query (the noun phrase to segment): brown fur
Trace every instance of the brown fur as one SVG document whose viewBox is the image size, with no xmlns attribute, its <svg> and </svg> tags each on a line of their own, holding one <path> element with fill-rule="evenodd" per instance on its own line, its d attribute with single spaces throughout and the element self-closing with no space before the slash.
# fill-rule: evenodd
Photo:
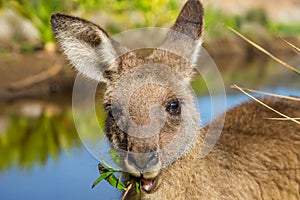
<svg viewBox="0 0 300 200">
<path fill-rule="evenodd" d="M 203 9 L 201 3 L 196 0 L 189 0 L 184 7 L 174 25 L 162 44 L 149 55 L 145 56 L 139 56 L 111 39 L 101 28 L 90 22 L 71 16 L 60 14 L 52 15 L 51 23 L 54 34 L 67 56 L 78 71 L 88 77 L 107 84 L 107 89 L 104 96 L 104 104 L 108 113 L 107 126 L 107 135 L 113 148 L 117 149 L 123 157 L 123 165 L 130 175 L 142 180 L 149 179 L 154 180 L 154 185 L 150 192 L 142 191 L 141 199 L 300 199 L 300 126 L 290 121 L 276 121 L 268 119 L 277 115 L 252 100 L 228 111 L 222 133 L 216 145 L 207 157 L 201 158 L 199 153 L 210 143 L 203 143 L 208 129 L 218 129 L 223 117 L 218 118 L 207 126 L 199 130 L 199 122 L 195 101 L 189 87 L 189 82 L 193 75 L 193 66 L 196 62 L 199 51 L 203 26 Z M 263 100 L 270 106 L 293 117 L 300 117 L 300 103 L 281 99 L 269 98 Z M 168 110 L 170 102 L 180 102 L 180 114 L 171 114 Z M 131 190 L 127 198 L 132 200 L 137 198 L 135 190 Z M 156 162 L 149 159 L 154 152 L 159 152 Z M 136 166 L 142 166 L 153 161 L 151 166 L 141 170 Z M 166 167 L 160 170 L 161 166 Z"/>
<path fill-rule="evenodd" d="M 143 199 L 242 199 L 300 199 L 300 126 L 291 121 L 274 121 L 267 118 L 278 117 L 278 115 L 257 103 L 253 101 L 245 103 L 230 110 L 226 114 L 225 124 L 221 135 L 213 151 L 204 158 L 200 159 L 199 154 L 203 144 L 203 139 L 209 126 L 218 126 L 218 118 L 199 131 L 198 137 L 194 146 L 188 154 L 177 161 L 167 168 L 163 170 L 158 179 L 157 187 L 156 191 L 151 194 L 144 193 Z M 268 98 L 263 101 L 282 112 L 287 113 L 292 117 L 299 117 L 300 111 L 300 103 L 281 99 L 272 99 Z"/>
</svg>

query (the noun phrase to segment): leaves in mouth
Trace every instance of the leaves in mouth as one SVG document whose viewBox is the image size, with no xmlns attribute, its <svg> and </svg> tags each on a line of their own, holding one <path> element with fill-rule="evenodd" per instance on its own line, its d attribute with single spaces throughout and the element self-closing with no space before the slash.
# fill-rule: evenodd
<svg viewBox="0 0 300 200">
<path fill-rule="evenodd" d="M 140 180 L 136 180 L 133 178 L 130 179 L 127 183 L 128 184 L 124 184 L 121 179 L 122 179 L 122 171 L 115 169 L 111 166 L 107 164 L 104 160 L 102 160 L 103 166 L 100 162 L 98 165 L 98 169 L 100 174 L 100 177 L 95 180 L 92 186 L 93 189 L 96 185 L 98 185 L 101 181 L 105 180 L 112 186 L 120 190 L 126 191 L 123 193 L 122 200 L 126 198 L 126 196 L 130 190 L 131 190 L 133 185 L 135 185 L 136 192 L 138 196 L 139 200 L 141 197 L 141 189 L 140 184 L 141 186 L 141 182 Z"/>
<path fill-rule="evenodd" d="M 103 180 L 105 180 L 111 185 L 116 188 L 120 190 L 126 190 L 127 188 L 123 182 L 121 180 L 122 174 L 120 170 L 117 170 L 112 167 L 103 161 L 103 165 L 99 163 L 98 165 L 98 169 L 100 173 L 101 176 L 93 183 L 92 188 L 93 188 L 99 183 Z M 121 173 L 118 179 L 115 174 L 116 173 Z"/>
<path fill-rule="evenodd" d="M 141 190 L 140 185 L 141 187 L 141 181 L 140 180 L 135 182 L 136 192 L 138 196 L 139 199 L 141 199 Z"/>
</svg>

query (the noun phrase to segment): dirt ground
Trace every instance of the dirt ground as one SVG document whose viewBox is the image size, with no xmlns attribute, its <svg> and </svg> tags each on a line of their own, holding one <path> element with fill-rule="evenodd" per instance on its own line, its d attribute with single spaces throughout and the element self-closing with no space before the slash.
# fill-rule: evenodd
<svg viewBox="0 0 300 200">
<path fill-rule="evenodd" d="M 0 64 L 0 100 L 5 101 L 9 101 L 20 98 L 50 98 L 54 96 L 72 92 L 73 81 L 76 73 L 67 66 L 67 62 L 60 53 L 49 53 L 45 51 L 38 51 L 27 54 L 13 53 L 6 53 L 1 55 Z M 39 77 L 49 71 L 58 66 L 62 68 L 53 74 L 46 75 L 44 79 L 35 81 L 31 83 L 33 76 Z"/>
</svg>

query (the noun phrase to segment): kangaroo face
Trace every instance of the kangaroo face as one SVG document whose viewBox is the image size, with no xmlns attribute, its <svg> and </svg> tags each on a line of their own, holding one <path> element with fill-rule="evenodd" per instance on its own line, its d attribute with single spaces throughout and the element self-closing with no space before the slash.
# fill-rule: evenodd
<svg viewBox="0 0 300 200">
<path fill-rule="evenodd" d="M 137 56 L 136 52 L 131 51 L 109 38 L 106 32 L 96 25 L 83 19 L 62 14 L 54 14 L 51 19 L 52 29 L 65 54 L 78 71 L 89 78 L 106 83 L 107 89 L 104 98 L 104 105 L 108 114 L 106 132 L 113 148 L 121 155 L 124 167 L 131 175 L 145 179 L 154 179 L 159 173 L 161 168 L 170 164 L 186 153 L 192 144 L 200 122 L 193 96 L 188 84 L 192 77 L 193 71 L 192 66 L 196 59 L 201 43 L 203 10 L 200 1 L 190 0 L 184 6 L 175 23 L 167 35 L 163 43 L 148 56 Z"/>
<path fill-rule="evenodd" d="M 160 64 L 157 65 L 158 59 L 148 59 L 144 59 L 148 64 L 134 67 L 122 76 L 113 86 L 112 92 L 106 93 L 105 98 L 105 105 L 108 113 L 107 124 L 107 135 L 115 149 L 118 149 L 123 156 L 124 160 L 124 167 L 133 175 L 139 177 L 143 175 L 144 178 L 149 179 L 154 178 L 159 172 L 160 168 L 168 165 L 186 152 L 191 144 L 200 123 L 196 107 L 193 96 L 188 84 L 180 73 L 176 72 L 172 67 Z M 181 66 L 187 63 L 181 62 Z"/>
</svg>

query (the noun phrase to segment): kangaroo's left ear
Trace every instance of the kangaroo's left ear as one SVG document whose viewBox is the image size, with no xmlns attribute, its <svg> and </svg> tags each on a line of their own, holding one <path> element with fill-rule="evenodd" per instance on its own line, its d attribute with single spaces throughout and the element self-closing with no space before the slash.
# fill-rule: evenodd
<svg viewBox="0 0 300 200">
<path fill-rule="evenodd" d="M 182 53 L 190 58 L 192 64 L 195 64 L 197 61 L 198 55 L 200 51 L 202 43 L 201 39 L 203 31 L 203 15 L 204 13 L 202 3 L 198 0 L 188 0 L 182 9 L 175 23 L 171 28 L 171 29 L 167 35 L 165 40 L 162 45 L 163 48 L 166 47 L 176 53 Z"/>
<path fill-rule="evenodd" d="M 111 66 L 117 55 L 115 46 L 105 31 L 98 26 L 90 22 L 80 18 L 62 14 L 57 13 L 51 16 L 51 24 L 53 32 L 57 40 L 60 44 L 64 52 L 73 65 L 79 72 L 87 77 L 100 82 L 107 82 L 106 78 L 103 76 L 103 72 Z"/>
</svg>

